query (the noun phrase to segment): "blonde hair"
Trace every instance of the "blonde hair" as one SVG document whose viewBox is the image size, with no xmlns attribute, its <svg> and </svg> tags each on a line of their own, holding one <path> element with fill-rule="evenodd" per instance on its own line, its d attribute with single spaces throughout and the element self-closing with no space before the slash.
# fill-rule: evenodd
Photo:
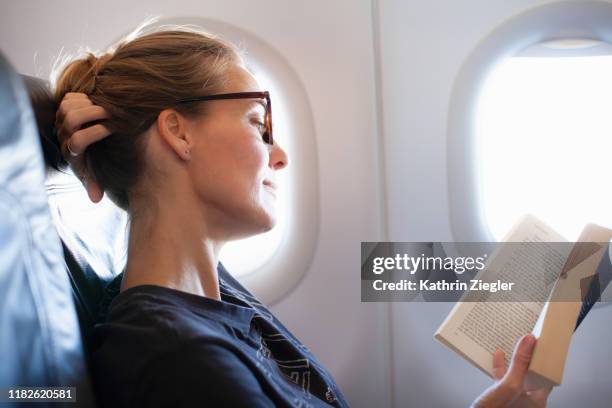
<svg viewBox="0 0 612 408">
<path fill-rule="evenodd" d="M 87 94 L 93 103 L 106 109 L 111 117 L 103 122 L 112 131 L 111 135 L 89 146 L 84 153 L 84 161 L 89 177 L 93 177 L 120 208 L 129 211 L 128 193 L 135 185 L 144 169 L 144 157 L 143 134 L 155 121 L 162 110 L 172 107 L 186 116 L 202 115 L 205 104 L 175 104 L 176 99 L 220 92 L 226 85 L 225 69 L 233 63 L 244 65 L 242 57 L 234 46 L 200 30 L 184 27 L 173 29 L 160 29 L 146 34 L 133 33 L 115 47 L 114 51 L 98 56 L 90 51 L 82 58 L 69 62 L 57 76 L 54 92 L 55 102 L 59 103 L 67 92 L 81 92 Z"/>
</svg>

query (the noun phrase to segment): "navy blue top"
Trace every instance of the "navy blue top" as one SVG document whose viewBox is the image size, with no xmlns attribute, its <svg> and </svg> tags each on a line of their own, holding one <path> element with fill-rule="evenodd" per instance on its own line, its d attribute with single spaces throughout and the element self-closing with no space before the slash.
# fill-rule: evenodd
<svg viewBox="0 0 612 408">
<path fill-rule="evenodd" d="M 107 407 L 190 407 L 194 406 L 255 407 L 344 407 L 348 405 L 330 374 L 300 342 L 264 306 L 221 267 L 219 273 L 221 301 L 160 286 L 143 285 L 130 288 L 118 294 L 111 302 L 105 323 L 97 325 L 94 331 L 93 362 L 94 379 L 99 399 Z"/>
</svg>

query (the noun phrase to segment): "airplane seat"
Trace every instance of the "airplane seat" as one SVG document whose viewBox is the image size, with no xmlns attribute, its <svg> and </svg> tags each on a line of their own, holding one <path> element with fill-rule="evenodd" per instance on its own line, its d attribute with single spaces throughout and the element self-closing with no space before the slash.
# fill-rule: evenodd
<svg viewBox="0 0 612 408">
<path fill-rule="evenodd" d="M 79 325 L 68 277 L 65 273 L 62 246 L 52 220 L 44 187 L 45 171 L 38 133 L 23 81 L 0 53 L 0 190 L 0 232 L 2 239 L 0 249 L 0 348 L 0 388 L 17 387 L 77 387 L 76 406 L 96 406 L 85 364 Z M 75 406 L 68 402 L 54 405 Z"/>
</svg>

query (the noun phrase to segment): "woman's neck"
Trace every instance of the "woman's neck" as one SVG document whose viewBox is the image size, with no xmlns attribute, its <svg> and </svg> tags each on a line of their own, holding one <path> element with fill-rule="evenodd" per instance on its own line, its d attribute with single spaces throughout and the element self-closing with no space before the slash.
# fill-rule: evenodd
<svg viewBox="0 0 612 408">
<path fill-rule="evenodd" d="M 128 258 L 125 275 L 122 282 L 121 291 L 137 285 L 149 284 L 167 287 L 198 295 L 220 300 L 217 266 L 220 243 L 209 238 L 203 222 L 188 211 L 158 211 L 155 217 L 134 218 L 131 222 L 128 249 Z"/>
</svg>

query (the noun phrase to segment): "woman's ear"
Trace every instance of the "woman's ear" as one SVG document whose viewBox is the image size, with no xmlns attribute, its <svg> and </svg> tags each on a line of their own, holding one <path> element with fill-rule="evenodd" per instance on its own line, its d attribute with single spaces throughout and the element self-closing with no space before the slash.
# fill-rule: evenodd
<svg viewBox="0 0 612 408">
<path fill-rule="evenodd" d="M 165 109 L 158 115 L 157 122 L 158 131 L 161 137 L 176 154 L 184 160 L 189 160 L 191 156 L 192 139 L 188 131 L 187 119 L 182 115 L 173 109 Z"/>
</svg>

